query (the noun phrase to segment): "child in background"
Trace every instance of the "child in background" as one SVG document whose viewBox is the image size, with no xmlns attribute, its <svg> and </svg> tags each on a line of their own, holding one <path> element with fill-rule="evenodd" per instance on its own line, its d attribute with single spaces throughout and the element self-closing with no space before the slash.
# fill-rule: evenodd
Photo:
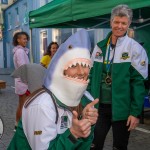
<svg viewBox="0 0 150 150">
<path fill-rule="evenodd" d="M 13 50 L 13 58 L 15 70 L 19 68 L 21 66 L 25 64 L 29 64 L 29 60 L 28 56 L 29 50 L 30 49 L 26 48 L 27 43 L 29 40 L 29 35 L 25 32 L 18 32 L 14 35 L 13 40 L 13 45 L 15 46 Z M 16 120 L 14 132 L 16 130 L 18 123 L 19 119 L 20 120 L 22 113 L 22 108 L 27 96 L 30 94 L 29 89 L 28 91 L 28 86 L 27 84 L 22 82 L 20 78 L 15 78 L 15 92 L 19 97 L 19 103 L 17 109 L 16 116 Z"/>
</svg>

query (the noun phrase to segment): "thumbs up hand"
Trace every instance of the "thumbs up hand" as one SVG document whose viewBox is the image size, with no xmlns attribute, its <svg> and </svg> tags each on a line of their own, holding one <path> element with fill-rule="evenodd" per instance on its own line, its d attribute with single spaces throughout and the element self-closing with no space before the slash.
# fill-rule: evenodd
<svg viewBox="0 0 150 150">
<path fill-rule="evenodd" d="M 88 119 L 91 123 L 91 125 L 94 125 L 96 123 L 98 116 L 98 111 L 95 107 L 94 109 L 94 105 L 96 105 L 99 101 L 100 100 L 96 99 L 90 103 L 83 109 L 82 116 L 83 119 Z"/>
<path fill-rule="evenodd" d="M 72 126 L 70 129 L 70 132 L 75 136 L 73 137 L 80 138 L 85 138 L 89 136 L 91 131 L 91 124 L 88 119 L 84 119 L 80 120 L 78 118 L 78 113 L 75 111 L 73 111 Z"/>
</svg>

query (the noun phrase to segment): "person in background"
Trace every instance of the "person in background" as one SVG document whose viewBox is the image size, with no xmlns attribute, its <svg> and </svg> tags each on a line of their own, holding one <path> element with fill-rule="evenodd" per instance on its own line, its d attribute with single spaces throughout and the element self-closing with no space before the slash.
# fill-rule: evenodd
<svg viewBox="0 0 150 150">
<path fill-rule="evenodd" d="M 108 35 L 104 40 L 100 42 L 96 45 L 92 54 L 93 66 L 90 73 L 91 77 L 88 89 L 92 96 L 100 99 L 99 110 L 99 115 L 98 120 L 96 124 L 93 143 L 95 144 L 94 150 L 102 150 L 104 145 L 105 139 L 110 127 L 112 127 L 113 135 L 113 150 L 127 150 L 128 141 L 130 133 L 130 131 L 136 128 L 139 122 L 139 116 L 141 113 L 144 100 L 145 90 L 143 81 L 147 78 L 148 74 L 148 60 L 146 52 L 142 46 L 137 42 L 131 38 L 127 35 L 127 31 L 132 21 L 133 14 L 131 9 L 126 5 L 119 5 L 112 9 L 110 23 L 112 31 Z M 97 52 L 101 54 L 97 58 Z"/>
<path fill-rule="evenodd" d="M 25 64 L 29 64 L 30 63 L 29 60 L 28 56 L 29 50 L 26 46 L 28 41 L 29 41 L 29 35 L 25 32 L 18 32 L 14 35 L 13 39 L 13 43 L 14 47 L 13 52 L 13 59 L 15 70 L 16 70 L 21 66 Z M 18 124 L 19 119 L 20 120 L 22 113 L 22 108 L 27 96 L 31 93 L 29 92 L 27 83 L 23 83 L 20 78 L 16 78 L 15 81 L 15 92 L 19 97 L 19 101 L 16 114 L 16 118 L 15 129 L 14 129 L 15 131 Z"/>
<path fill-rule="evenodd" d="M 44 55 L 40 61 L 40 62 L 43 67 L 47 68 L 52 58 L 56 52 L 59 46 L 57 43 L 58 42 L 51 42 L 47 48 L 46 54 L 45 52 Z"/>
<path fill-rule="evenodd" d="M 98 110 L 93 106 L 98 103 L 98 99 L 95 100 L 90 98 L 90 96 L 86 94 L 88 98 L 88 100 L 83 102 L 82 97 L 86 90 L 89 81 L 88 77 L 91 65 L 90 52 L 90 41 L 87 30 L 81 30 L 76 33 L 67 39 L 65 43 L 61 44 L 47 70 L 42 89 L 37 90 L 30 95 L 23 108 L 23 114 L 16 132 L 7 150 L 22 150 L 20 149 L 29 150 L 89 150 L 93 139 L 93 134 L 94 124 L 96 123 L 98 115 Z"/>
</svg>

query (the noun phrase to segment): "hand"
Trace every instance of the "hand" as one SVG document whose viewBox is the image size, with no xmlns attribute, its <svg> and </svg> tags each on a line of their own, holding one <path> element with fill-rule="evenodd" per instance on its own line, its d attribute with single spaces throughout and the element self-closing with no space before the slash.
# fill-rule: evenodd
<svg viewBox="0 0 150 150">
<path fill-rule="evenodd" d="M 82 138 L 80 137 L 84 138 L 88 137 L 90 135 L 91 131 L 91 124 L 88 119 L 86 119 L 78 120 L 78 115 L 76 111 L 73 111 L 72 126 L 70 129 L 70 131 L 73 135 L 73 136 L 77 138 Z"/>
<path fill-rule="evenodd" d="M 96 105 L 99 101 L 100 100 L 96 99 L 90 103 L 83 109 L 82 116 L 83 119 L 88 119 L 91 123 L 93 126 L 97 121 L 98 115 L 98 111 L 95 107 L 94 109 L 94 105 Z"/>
<path fill-rule="evenodd" d="M 129 126 L 128 131 L 130 131 L 134 129 L 138 126 L 139 122 L 139 119 L 131 115 L 128 117 L 127 124 L 125 125 Z"/>
</svg>

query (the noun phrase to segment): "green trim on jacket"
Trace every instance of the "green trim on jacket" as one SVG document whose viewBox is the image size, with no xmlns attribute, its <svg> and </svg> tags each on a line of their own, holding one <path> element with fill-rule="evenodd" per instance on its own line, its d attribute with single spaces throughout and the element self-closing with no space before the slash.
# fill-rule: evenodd
<svg viewBox="0 0 150 150">
<path fill-rule="evenodd" d="M 89 137 L 87 138 L 83 138 L 75 139 L 71 133 L 69 129 L 68 129 L 62 134 L 57 135 L 57 136 L 53 141 L 52 140 L 50 145 L 48 149 L 49 150 L 76 150 L 74 149 L 79 150 L 90 150 L 90 146 L 93 140 L 93 136 L 94 126 L 92 126 L 91 133 Z M 73 138 L 75 140 L 70 140 Z M 72 137 L 71 139 L 69 138 Z"/>
</svg>

